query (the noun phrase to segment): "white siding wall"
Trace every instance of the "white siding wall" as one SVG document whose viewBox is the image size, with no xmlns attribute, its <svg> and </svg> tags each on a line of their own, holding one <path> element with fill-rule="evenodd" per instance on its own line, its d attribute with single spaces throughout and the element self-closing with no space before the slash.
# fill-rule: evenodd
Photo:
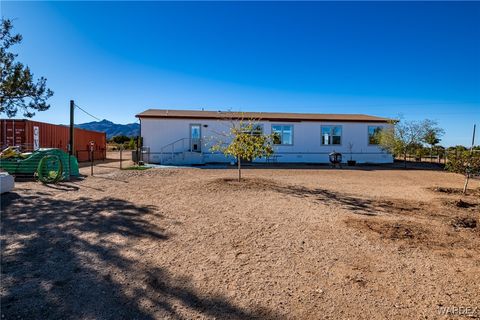
<svg viewBox="0 0 480 320">
<path fill-rule="evenodd" d="M 278 124 L 293 125 L 293 146 L 275 146 L 275 152 L 279 162 L 322 163 L 328 163 L 328 154 L 333 151 L 341 152 L 345 161 L 350 158 L 348 143 L 353 143 L 353 153 L 352 158 L 359 163 L 391 163 L 393 160 L 391 155 L 382 151 L 378 146 L 368 144 L 368 126 L 376 125 L 387 126 L 383 123 L 340 122 L 280 122 L 260 121 L 266 134 L 270 134 L 272 125 Z M 160 152 L 162 147 L 182 138 L 189 138 L 189 124 L 202 124 L 202 140 L 207 145 L 202 146 L 205 162 L 229 162 L 223 155 L 210 152 L 211 145 L 218 140 L 219 133 L 225 133 L 229 131 L 230 122 L 220 120 L 178 119 L 162 119 L 142 118 L 141 123 L 141 134 L 143 138 L 143 145 L 150 148 L 151 155 L 150 162 L 158 162 L 159 157 L 154 154 Z M 321 145 L 320 129 L 322 125 L 342 125 L 342 145 L 326 146 Z M 176 146 L 180 152 L 181 143 Z M 266 161 L 262 159 L 256 161 Z"/>
</svg>

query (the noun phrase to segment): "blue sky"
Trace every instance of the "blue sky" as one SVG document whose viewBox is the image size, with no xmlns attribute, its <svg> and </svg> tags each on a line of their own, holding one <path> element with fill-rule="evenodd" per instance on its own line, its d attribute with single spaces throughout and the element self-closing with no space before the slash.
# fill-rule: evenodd
<svg viewBox="0 0 480 320">
<path fill-rule="evenodd" d="M 473 123 L 480 125 L 480 3 L 475 2 L 200 2 L 7 2 L 1 1 L 1 17 L 14 19 L 15 30 L 24 36 L 24 42 L 15 48 L 21 61 L 29 65 L 36 76 L 47 76 L 49 87 L 55 91 L 50 110 L 37 114 L 35 120 L 68 124 L 68 104 L 70 99 L 96 116 L 120 123 L 135 122 L 134 115 L 148 108 L 162 108 L 329 113 L 361 113 L 392 117 L 402 114 L 406 120 L 429 118 L 436 120 L 447 130 L 442 145 L 469 144 Z M 77 123 L 95 120 L 86 115 L 77 113 Z"/>
</svg>

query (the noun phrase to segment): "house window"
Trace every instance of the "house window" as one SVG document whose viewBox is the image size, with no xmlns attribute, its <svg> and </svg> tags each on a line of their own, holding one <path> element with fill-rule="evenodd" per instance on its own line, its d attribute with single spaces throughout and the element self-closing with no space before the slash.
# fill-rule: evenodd
<svg viewBox="0 0 480 320">
<path fill-rule="evenodd" d="M 273 140 L 274 144 L 281 145 L 293 145 L 293 125 L 272 125 Z"/>
<path fill-rule="evenodd" d="M 342 127 L 340 126 L 321 126 L 321 144 L 324 145 L 341 145 Z"/>
<path fill-rule="evenodd" d="M 379 143 L 378 141 L 378 137 L 379 133 L 383 130 L 383 127 L 381 126 L 368 126 L 368 140 L 369 144 L 373 145 L 377 145 Z"/>
</svg>

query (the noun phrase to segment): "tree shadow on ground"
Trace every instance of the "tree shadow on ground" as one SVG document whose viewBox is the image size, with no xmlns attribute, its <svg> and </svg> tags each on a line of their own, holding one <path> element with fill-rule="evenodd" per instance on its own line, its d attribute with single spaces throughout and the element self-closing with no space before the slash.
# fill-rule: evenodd
<svg viewBox="0 0 480 320">
<path fill-rule="evenodd" d="M 336 191 L 332 191 L 320 188 L 309 188 L 302 186 L 281 186 L 275 189 L 276 191 L 297 197 L 310 198 L 318 202 L 329 204 L 338 205 L 356 214 L 367 215 L 373 216 L 386 213 L 391 214 L 401 212 L 414 212 L 420 210 L 419 204 L 411 202 L 399 200 L 384 200 L 359 197 Z"/>
<path fill-rule="evenodd" d="M 1 252 L 2 277 L 1 294 L 1 318 L 50 319 L 151 319 L 166 318 L 183 319 L 185 314 L 203 317 L 240 319 L 253 318 L 278 318 L 272 312 L 262 309 L 248 310 L 238 307 L 223 297 L 206 296 L 198 292 L 188 278 L 178 278 L 160 266 L 151 266 L 141 260 L 142 255 L 148 254 L 148 249 L 143 248 L 137 243 L 146 242 L 161 246 L 162 242 L 173 236 L 162 224 L 164 220 L 155 207 L 141 206 L 117 198 L 105 198 L 98 200 L 83 198 L 70 201 L 36 195 L 9 193 L 1 196 L 2 219 Z"/>
<path fill-rule="evenodd" d="M 356 214 L 373 216 L 384 213 L 413 212 L 420 210 L 421 204 L 407 201 L 397 200 L 389 200 L 365 198 L 336 191 L 332 191 L 321 188 L 309 188 L 304 186 L 283 184 L 273 180 L 256 178 L 244 178 L 242 182 L 238 182 L 236 179 L 224 178 L 214 180 L 211 184 L 215 190 L 220 190 L 224 187 L 262 190 L 271 191 L 324 204 L 339 206 Z"/>
</svg>

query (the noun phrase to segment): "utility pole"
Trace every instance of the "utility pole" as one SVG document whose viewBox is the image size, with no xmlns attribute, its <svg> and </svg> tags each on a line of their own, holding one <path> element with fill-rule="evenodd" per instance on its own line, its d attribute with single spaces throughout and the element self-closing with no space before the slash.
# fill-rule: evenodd
<svg viewBox="0 0 480 320">
<path fill-rule="evenodd" d="M 73 149 L 74 141 L 74 101 L 70 99 L 70 123 L 69 142 L 68 146 L 69 156 L 68 166 L 69 170 L 69 179 L 71 179 L 71 158 L 74 154 L 74 147 Z"/>
<path fill-rule="evenodd" d="M 473 149 L 475 142 L 475 135 L 476 129 L 476 125 L 475 123 L 473 127 L 472 142 L 470 150 L 469 157 L 466 170 L 465 177 L 465 182 L 463 190 L 463 194 L 466 194 L 469 180 L 470 178 L 471 173 L 470 170 L 471 170 L 470 166 L 471 162 L 471 158 L 473 157 Z"/>
<path fill-rule="evenodd" d="M 74 100 L 70 100 L 70 128 L 69 147 L 69 155 L 74 155 L 74 104 Z"/>
<path fill-rule="evenodd" d="M 476 128 L 476 124 L 474 124 L 472 137 L 472 141 L 471 148 L 470 152 L 473 153 L 473 148 L 475 144 L 475 138 Z"/>
</svg>

